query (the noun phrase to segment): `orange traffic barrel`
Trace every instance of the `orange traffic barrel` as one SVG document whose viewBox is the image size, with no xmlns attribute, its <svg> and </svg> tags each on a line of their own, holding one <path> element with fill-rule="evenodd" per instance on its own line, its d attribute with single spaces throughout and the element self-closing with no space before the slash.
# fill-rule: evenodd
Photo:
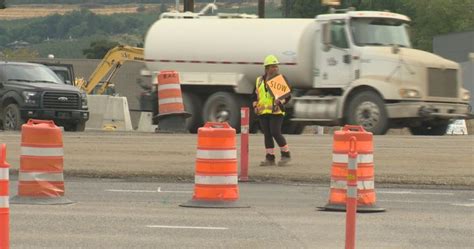
<svg viewBox="0 0 474 249">
<path fill-rule="evenodd" d="M 18 179 L 18 195 L 11 199 L 11 203 L 18 204 L 69 204 L 73 202 L 64 197 L 65 192 L 63 172 L 64 153 L 63 150 L 63 139 L 61 129 L 50 120 L 38 120 L 30 119 L 26 124 L 22 125 L 21 133 L 21 144 L 20 167 Z"/>
<path fill-rule="evenodd" d="M 158 114 L 155 119 L 158 123 L 158 127 L 157 132 L 187 132 L 185 124 L 186 118 L 191 117 L 190 113 L 185 112 L 178 71 L 160 71 L 157 76 L 158 80 L 157 95 L 158 93 Z"/>
<path fill-rule="evenodd" d="M 334 133 L 333 142 L 333 156 L 331 172 L 331 178 L 328 204 L 321 208 L 322 210 L 335 211 L 346 211 L 348 165 L 351 137 L 354 137 L 357 142 L 355 150 L 357 154 L 357 212 L 382 212 L 386 210 L 376 206 L 376 198 L 374 180 L 373 139 L 372 133 L 365 131 L 362 126 L 345 125 L 341 130 Z"/>
<path fill-rule="evenodd" d="M 9 169 L 10 165 L 6 161 L 6 145 L 1 143 L 0 150 L 0 249 L 9 249 Z"/>
<path fill-rule="evenodd" d="M 195 168 L 195 179 L 194 194 L 191 200 L 179 206 L 185 207 L 231 208 L 244 207 L 249 207 L 238 202 L 239 196 L 237 163 L 236 132 L 227 122 L 223 123 L 209 122 L 202 127 L 198 129 L 198 137 L 197 152 Z"/>
</svg>

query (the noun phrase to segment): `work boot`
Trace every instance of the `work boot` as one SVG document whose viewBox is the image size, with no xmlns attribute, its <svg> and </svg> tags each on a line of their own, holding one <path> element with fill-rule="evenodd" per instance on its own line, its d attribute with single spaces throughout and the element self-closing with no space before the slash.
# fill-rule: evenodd
<svg viewBox="0 0 474 249">
<path fill-rule="evenodd" d="M 260 161 L 260 166 L 274 166 L 276 165 L 275 160 L 275 155 L 270 154 L 266 154 L 265 160 L 261 162 Z"/>
<path fill-rule="evenodd" d="M 278 166 L 288 166 L 291 160 L 290 152 L 289 151 L 287 152 L 283 152 L 282 150 L 281 155 L 281 159 L 278 163 Z"/>
</svg>

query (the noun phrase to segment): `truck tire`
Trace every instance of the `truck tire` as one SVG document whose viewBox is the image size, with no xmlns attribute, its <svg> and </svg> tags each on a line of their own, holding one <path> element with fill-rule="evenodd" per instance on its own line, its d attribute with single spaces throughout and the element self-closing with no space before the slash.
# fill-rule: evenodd
<svg viewBox="0 0 474 249">
<path fill-rule="evenodd" d="M 409 127 L 410 131 L 413 135 L 427 135 L 438 136 L 445 135 L 448 127 L 450 123 L 449 121 L 441 121 L 443 122 L 433 123 L 425 122 L 423 123 L 419 126 L 413 127 Z"/>
<path fill-rule="evenodd" d="M 21 116 L 19 106 L 16 104 L 12 103 L 12 104 L 7 105 L 5 109 L 4 110 L 2 120 L 4 130 L 20 130 L 22 125 L 23 123 L 24 125 L 24 120 L 21 119 Z"/>
<path fill-rule="evenodd" d="M 81 121 L 77 123 L 70 123 L 64 124 L 64 130 L 67 131 L 77 132 L 81 132 L 85 131 L 86 122 L 85 121 Z"/>
<path fill-rule="evenodd" d="M 197 133 L 198 128 L 203 126 L 202 106 L 203 106 L 202 100 L 196 95 L 192 93 L 188 92 L 183 92 L 183 99 L 185 111 L 191 114 L 192 114 L 192 116 L 186 119 L 186 127 L 190 133 Z"/>
<path fill-rule="evenodd" d="M 85 121 L 81 121 L 77 123 L 76 123 L 73 131 L 79 132 L 83 132 L 85 131 L 86 123 Z"/>
<path fill-rule="evenodd" d="M 366 131 L 371 132 L 375 135 L 385 135 L 389 128 L 389 122 L 387 113 L 382 98 L 376 93 L 372 91 L 364 91 L 356 94 L 350 98 L 348 103 L 347 110 L 345 117 L 348 124 L 364 126 L 363 127 Z"/>
<path fill-rule="evenodd" d="M 226 92 L 216 92 L 209 97 L 205 103 L 203 111 L 203 120 L 206 121 L 217 122 L 219 118 L 229 123 L 232 127 L 236 129 L 236 132 L 240 132 L 240 109 L 243 103 L 242 99 L 237 95 L 232 93 Z"/>
</svg>

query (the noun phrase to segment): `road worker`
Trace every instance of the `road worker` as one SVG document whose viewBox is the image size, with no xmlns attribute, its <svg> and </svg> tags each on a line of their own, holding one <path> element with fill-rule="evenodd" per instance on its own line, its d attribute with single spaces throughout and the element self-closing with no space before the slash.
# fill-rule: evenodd
<svg viewBox="0 0 474 249">
<path fill-rule="evenodd" d="M 264 141 L 266 152 L 265 160 L 260 163 L 260 166 L 272 166 L 276 165 L 274 148 L 275 146 L 274 139 L 280 148 L 281 155 L 281 159 L 278 163 L 278 166 L 287 166 L 291 158 L 289 148 L 286 140 L 282 134 L 281 129 L 285 113 L 285 109 L 284 105 L 290 100 L 291 96 L 289 93 L 290 89 L 288 85 L 284 85 L 289 89 L 284 89 L 288 91 L 284 96 L 275 96 L 273 88 L 272 89 L 268 83 L 273 83 L 272 80 L 279 76 L 279 62 L 276 56 L 272 55 L 268 55 L 264 60 L 264 64 L 265 70 L 263 75 L 257 78 L 255 92 L 253 96 L 253 107 L 256 114 L 258 115 L 260 127 L 264 134 Z M 287 82 L 285 77 L 282 74 L 280 78 Z M 280 84 L 279 89 L 282 88 Z"/>
</svg>

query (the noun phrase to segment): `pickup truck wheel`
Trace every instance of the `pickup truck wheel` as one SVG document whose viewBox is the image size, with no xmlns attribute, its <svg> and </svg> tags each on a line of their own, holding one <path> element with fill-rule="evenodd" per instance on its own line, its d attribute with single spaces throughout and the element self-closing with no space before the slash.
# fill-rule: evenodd
<svg viewBox="0 0 474 249">
<path fill-rule="evenodd" d="M 198 128 L 203 126 L 202 109 L 203 104 L 201 99 L 196 95 L 192 93 L 187 92 L 183 92 L 183 99 L 185 111 L 191 114 L 192 114 L 192 116 L 186 119 L 186 127 L 189 131 L 191 133 L 197 133 Z"/>
<path fill-rule="evenodd" d="M 86 122 L 85 121 L 81 121 L 77 123 L 68 123 L 63 126 L 65 131 L 77 132 L 81 132 L 85 131 Z"/>
<path fill-rule="evenodd" d="M 214 122 L 221 121 L 225 121 L 229 123 L 232 127 L 236 129 L 236 132 L 240 132 L 240 109 L 243 103 L 242 99 L 238 96 L 232 93 L 224 92 L 218 92 L 211 95 L 207 100 L 204 106 L 203 115 L 203 119 L 206 121 L 210 121 Z"/>
<path fill-rule="evenodd" d="M 449 125 L 449 121 L 441 121 L 443 122 L 433 123 L 423 123 L 419 126 L 413 127 L 409 127 L 410 131 L 413 135 L 429 135 L 438 136 L 445 135 L 448 127 Z"/>
<path fill-rule="evenodd" d="M 388 131 L 389 127 L 388 115 L 385 109 L 384 102 L 380 96 L 376 93 L 371 91 L 365 91 L 356 94 L 350 98 L 348 105 L 346 116 L 348 124 L 364 126 L 363 127 L 365 130 L 371 132 L 375 135 L 384 135 Z"/>
<path fill-rule="evenodd" d="M 17 104 L 9 104 L 4 110 L 4 115 L 2 121 L 4 130 L 20 130 L 22 125 L 25 121 L 21 119 L 20 110 Z"/>
</svg>

